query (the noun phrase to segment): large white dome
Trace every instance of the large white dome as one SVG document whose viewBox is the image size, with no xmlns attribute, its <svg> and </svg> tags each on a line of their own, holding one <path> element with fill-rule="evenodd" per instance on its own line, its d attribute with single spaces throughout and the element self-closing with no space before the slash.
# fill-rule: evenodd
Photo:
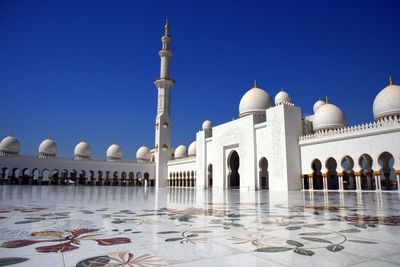
<svg viewBox="0 0 400 267">
<path fill-rule="evenodd" d="M 211 121 L 207 120 L 205 120 L 202 125 L 202 129 L 204 130 L 208 130 L 212 128 L 212 124 Z"/>
<path fill-rule="evenodd" d="M 120 160 L 122 157 L 122 150 L 118 144 L 112 144 L 107 150 L 107 159 L 110 160 Z"/>
<path fill-rule="evenodd" d="M 318 109 L 314 116 L 313 121 L 313 127 L 314 131 L 341 128 L 345 126 L 345 120 L 344 115 L 341 109 L 334 105 L 329 103 L 327 103 L 318 108 Z"/>
<path fill-rule="evenodd" d="M 143 145 L 137 150 L 136 157 L 136 159 L 139 161 L 149 161 L 151 157 L 150 149 L 147 147 Z"/>
<path fill-rule="evenodd" d="M 11 135 L 10 135 L 6 137 L 0 142 L 0 152 L 3 152 L 7 154 L 18 154 L 20 150 L 20 144 L 17 138 Z"/>
<path fill-rule="evenodd" d="M 195 156 L 196 154 L 196 141 L 193 141 L 189 146 L 188 151 L 188 155 L 191 156 Z"/>
<path fill-rule="evenodd" d="M 187 157 L 188 155 L 187 147 L 184 145 L 180 145 L 175 149 L 174 156 L 177 159 Z"/>
<path fill-rule="evenodd" d="M 275 97 L 275 105 L 288 104 L 292 103 L 290 97 L 288 93 L 282 89 L 281 90 Z"/>
<path fill-rule="evenodd" d="M 44 157 L 51 156 L 56 156 L 57 152 L 57 146 L 55 142 L 50 138 L 48 138 L 41 142 L 41 143 L 39 146 L 38 153 L 39 151 L 39 156 L 46 156 Z"/>
<path fill-rule="evenodd" d="M 242 117 L 251 114 L 257 114 L 265 112 L 265 110 L 271 107 L 272 105 L 272 100 L 269 94 L 260 88 L 258 88 L 255 82 L 254 86 L 250 90 L 245 93 L 241 99 L 239 106 L 239 113 L 240 117 Z"/>
<path fill-rule="evenodd" d="M 400 86 L 391 83 L 379 92 L 375 99 L 373 103 L 373 110 L 375 121 L 385 117 L 390 116 L 400 116 Z"/>
<path fill-rule="evenodd" d="M 324 105 L 325 105 L 325 102 L 321 100 L 318 100 L 313 106 L 313 112 L 316 113 L 319 108 Z"/>
<path fill-rule="evenodd" d="M 91 154 L 91 147 L 87 142 L 83 141 L 80 141 L 75 147 L 74 152 L 74 156 L 76 159 L 83 158 L 90 158 Z"/>
</svg>

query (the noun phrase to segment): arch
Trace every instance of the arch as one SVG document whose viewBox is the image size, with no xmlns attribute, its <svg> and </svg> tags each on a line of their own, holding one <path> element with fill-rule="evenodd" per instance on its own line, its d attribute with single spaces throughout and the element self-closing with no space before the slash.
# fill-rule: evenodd
<svg viewBox="0 0 400 267">
<path fill-rule="evenodd" d="M 398 188 L 397 180 L 394 168 L 394 156 L 390 153 L 386 151 L 382 153 L 381 153 L 378 158 L 378 163 L 380 167 L 381 173 L 380 177 L 381 181 L 381 186 L 382 190 L 397 190 Z"/>
<path fill-rule="evenodd" d="M 128 173 L 128 185 L 134 185 L 135 178 L 134 171 L 133 173 L 132 171 Z"/>
<path fill-rule="evenodd" d="M 59 170 L 56 169 L 52 169 L 54 170 L 50 171 L 49 176 L 49 184 L 54 185 L 56 185 L 61 183 L 61 178 L 59 177 L 60 173 Z"/>
<path fill-rule="evenodd" d="M 36 169 L 33 169 L 32 173 L 32 177 L 34 180 L 38 180 L 40 176 L 40 172 L 39 169 L 35 168 Z"/>
<path fill-rule="evenodd" d="M 259 161 L 259 188 L 262 189 L 267 189 L 269 188 L 268 173 L 268 162 L 266 158 L 264 157 L 262 157 Z"/>
<path fill-rule="evenodd" d="M 325 166 L 327 170 L 327 186 L 329 190 L 338 190 L 339 188 L 339 181 L 336 169 L 337 169 L 337 163 L 335 159 L 331 157 L 330 157 L 326 160 L 325 165 Z"/>
<path fill-rule="evenodd" d="M 61 183 L 66 184 L 67 182 L 69 172 L 65 169 L 64 168 L 61 172 Z"/>
<path fill-rule="evenodd" d="M 6 183 L 10 174 L 10 172 L 9 168 L 5 167 L 4 166 L 1 170 L 1 179 L 3 180 L 2 183 Z"/>
<path fill-rule="evenodd" d="M 372 176 L 372 171 L 373 161 L 372 157 L 368 154 L 363 154 L 359 157 L 358 162 L 358 164 L 360 168 L 360 181 L 361 189 L 364 190 L 372 190 L 376 188 L 375 181 L 373 181 Z"/>
<path fill-rule="evenodd" d="M 356 184 L 354 174 L 354 162 L 353 158 L 348 155 L 345 155 L 341 160 L 340 164 L 343 170 L 343 189 L 346 190 L 355 190 L 356 188 Z"/>
<path fill-rule="evenodd" d="M 323 188 L 323 180 L 321 171 L 322 167 L 321 161 L 318 159 L 314 159 L 311 164 L 311 165 L 313 172 L 312 176 L 313 180 L 313 189 L 316 190 L 322 190 Z"/>
<path fill-rule="evenodd" d="M 228 162 L 227 160 L 229 172 L 228 177 L 228 187 L 231 188 L 240 188 L 240 173 L 239 175 L 240 159 L 239 154 L 238 154 L 235 150 L 231 151 L 228 157 Z"/>
<path fill-rule="evenodd" d="M 29 168 L 24 168 L 22 171 L 21 176 L 18 180 L 19 185 L 20 184 L 22 184 L 26 185 L 30 183 L 30 179 L 32 178 L 31 176 L 31 172 Z"/>
<path fill-rule="evenodd" d="M 47 169 L 43 169 L 42 172 L 41 179 L 40 179 L 42 184 L 45 183 L 51 184 L 51 182 L 50 171 Z"/>
</svg>

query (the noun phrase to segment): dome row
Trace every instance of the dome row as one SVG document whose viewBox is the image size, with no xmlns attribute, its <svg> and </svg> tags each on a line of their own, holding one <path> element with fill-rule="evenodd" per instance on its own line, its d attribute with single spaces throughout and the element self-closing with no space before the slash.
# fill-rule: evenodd
<svg viewBox="0 0 400 267">
<path fill-rule="evenodd" d="M 239 113 L 240 117 L 242 117 L 251 114 L 261 114 L 265 112 L 265 110 L 273 106 L 272 99 L 270 95 L 265 91 L 257 86 L 255 81 L 253 86 L 250 90 L 245 93 L 241 99 L 239 106 Z M 291 104 L 291 100 L 289 94 L 285 91 L 282 88 L 275 97 L 274 101 L 276 105 Z"/>
<path fill-rule="evenodd" d="M 175 149 L 174 153 L 174 157 L 175 159 L 179 159 L 184 158 L 190 156 L 188 157 L 196 156 L 196 141 L 193 141 L 189 146 L 189 148 L 188 148 L 184 145 L 180 145 Z"/>
<path fill-rule="evenodd" d="M 386 117 L 395 116 L 400 116 L 400 86 L 394 84 L 390 78 L 390 84 L 380 91 L 376 97 L 373 104 L 373 111 L 375 120 L 379 120 Z M 313 127 L 315 131 L 340 128 L 345 126 L 345 118 L 341 109 L 335 105 L 319 100 L 313 106 L 314 115 L 313 120 Z M 252 114 L 264 114 L 265 110 L 273 106 L 272 100 L 269 94 L 257 86 L 256 81 L 253 87 L 242 96 L 239 106 L 239 113 L 240 117 Z M 275 105 L 291 104 L 291 100 L 289 94 L 282 89 L 275 97 Z M 204 127 L 207 121 L 203 123 L 203 131 L 206 128 Z"/>
<path fill-rule="evenodd" d="M 9 135 L 3 139 L 0 143 L 0 155 L 18 155 L 20 151 L 20 144 L 17 138 L 11 135 Z M 41 158 L 49 158 L 56 157 L 57 153 L 57 144 L 51 138 L 47 138 L 39 144 L 38 155 Z M 75 146 L 74 151 L 74 159 L 80 160 L 85 159 L 90 159 L 92 151 L 91 147 L 86 141 L 81 141 Z M 121 160 L 123 155 L 121 147 L 117 144 L 113 144 L 108 147 L 106 154 L 109 161 L 116 161 Z M 149 149 L 145 146 L 141 146 L 137 151 L 136 156 L 137 160 L 143 162 L 151 160 L 151 154 Z"/>
</svg>

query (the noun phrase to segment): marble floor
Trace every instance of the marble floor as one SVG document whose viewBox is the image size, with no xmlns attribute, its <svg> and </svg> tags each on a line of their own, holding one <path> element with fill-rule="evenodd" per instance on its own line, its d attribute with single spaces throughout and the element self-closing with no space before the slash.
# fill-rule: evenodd
<svg viewBox="0 0 400 267">
<path fill-rule="evenodd" d="M 136 187 L 30 186 L 0 186 L 0 266 L 71 266 L 82 267 L 121 266 L 333 266 L 400 266 L 400 202 L 398 193 L 363 193 L 281 192 L 234 190 L 213 192 L 206 190 L 197 191 L 193 189 L 160 189 Z"/>
</svg>

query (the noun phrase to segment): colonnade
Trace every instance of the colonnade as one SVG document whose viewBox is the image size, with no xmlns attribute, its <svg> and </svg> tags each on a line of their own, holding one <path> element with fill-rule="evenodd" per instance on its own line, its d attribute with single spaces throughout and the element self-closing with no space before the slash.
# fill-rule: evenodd
<svg viewBox="0 0 400 267">
<path fill-rule="evenodd" d="M 196 172 L 194 171 L 188 172 L 190 171 L 182 172 L 173 172 L 169 174 L 167 181 L 167 185 L 170 187 L 195 187 L 196 185 Z"/>
</svg>

